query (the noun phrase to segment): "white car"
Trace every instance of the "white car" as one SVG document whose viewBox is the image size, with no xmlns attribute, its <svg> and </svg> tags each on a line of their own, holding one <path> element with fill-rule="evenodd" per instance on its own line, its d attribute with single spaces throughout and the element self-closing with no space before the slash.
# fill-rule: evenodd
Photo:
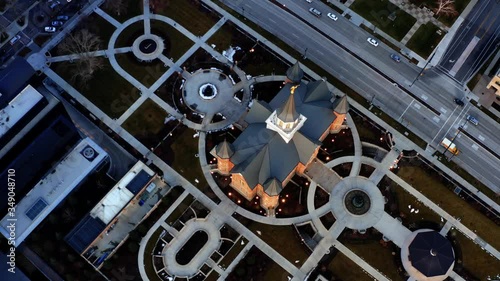
<svg viewBox="0 0 500 281">
<path fill-rule="evenodd" d="M 338 17 L 332 13 L 328 13 L 327 16 L 331 19 L 335 21 L 339 20 L 338 19 Z"/>
<path fill-rule="evenodd" d="M 52 33 L 56 32 L 56 28 L 52 26 L 46 26 L 44 29 L 44 31 L 48 33 Z"/>
<path fill-rule="evenodd" d="M 312 3 L 312 0 L 306 0 L 307 3 Z"/>
<path fill-rule="evenodd" d="M 375 47 L 379 45 L 378 41 L 372 38 L 368 38 L 367 40 L 371 45 L 375 46 Z"/>
</svg>

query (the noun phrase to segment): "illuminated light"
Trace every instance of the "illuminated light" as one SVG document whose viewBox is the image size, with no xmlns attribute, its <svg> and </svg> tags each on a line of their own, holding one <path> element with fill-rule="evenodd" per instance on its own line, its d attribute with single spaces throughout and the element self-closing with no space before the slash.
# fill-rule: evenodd
<svg viewBox="0 0 500 281">
<path fill-rule="evenodd" d="M 230 192 L 227 194 L 230 196 L 233 194 Z"/>
<path fill-rule="evenodd" d="M 257 204 L 257 202 L 254 203 Z"/>
<path fill-rule="evenodd" d="M 306 186 L 309 185 L 309 182 L 306 182 Z"/>
<path fill-rule="evenodd" d="M 384 139 L 381 137 L 380 140 L 381 141 Z"/>
<path fill-rule="evenodd" d="M 241 200 L 236 201 L 238 202 L 239 205 L 241 202 Z"/>
<path fill-rule="evenodd" d="M 287 199 L 289 196 L 287 193 L 286 195 Z"/>
<path fill-rule="evenodd" d="M 281 212 L 282 210 L 280 207 L 279 211 Z"/>
<path fill-rule="evenodd" d="M 259 196 L 254 197 L 257 199 L 259 199 Z"/>
<path fill-rule="evenodd" d="M 327 155 L 326 160 L 329 160 L 331 158 L 328 156 Z"/>
<path fill-rule="evenodd" d="M 286 200 L 284 199 L 282 199 L 282 203 L 285 203 Z"/>
</svg>

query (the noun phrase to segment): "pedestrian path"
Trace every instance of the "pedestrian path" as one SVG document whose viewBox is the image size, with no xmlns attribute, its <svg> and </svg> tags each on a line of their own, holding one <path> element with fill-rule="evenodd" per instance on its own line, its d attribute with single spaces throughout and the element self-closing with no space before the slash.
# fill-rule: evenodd
<svg viewBox="0 0 500 281">
<path fill-rule="evenodd" d="M 414 24 L 408 32 L 400 42 L 405 45 L 411 38 L 419 28 L 422 24 L 422 22 L 418 21 L 414 23 Z"/>
</svg>

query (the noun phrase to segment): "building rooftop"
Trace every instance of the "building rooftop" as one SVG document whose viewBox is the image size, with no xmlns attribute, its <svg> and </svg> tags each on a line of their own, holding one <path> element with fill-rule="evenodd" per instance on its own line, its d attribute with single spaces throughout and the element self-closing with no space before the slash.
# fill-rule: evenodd
<svg viewBox="0 0 500 281">
<path fill-rule="evenodd" d="M 142 162 L 138 161 L 131 169 L 103 198 L 90 212 L 91 217 L 98 218 L 106 224 L 108 224 L 130 201 L 151 179 L 154 175 L 154 172 Z M 134 188 L 129 188 L 130 186 Z"/>
<path fill-rule="evenodd" d="M 80 138 L 76 129 L 71 121 L 63 115 L 57 115 L 54 120 L 47 124 L 43 124 L 46 128 L 33 138 L 28 146 L 24 148 L 12 148 L 20 150 L 13 160 L 1 158 L 3 163 L 1 166 L 5 169 L 0 174 L 0 181 L 7 182 L 8 173 L 8 169 L 14 169 L 16 172 L 16 194 L 17 198 L 21 198 L 48 170 L 62 157 L 68 152 L 67 147 L 73 147 Z M 7 185 L 1 185 L 0 190 L 0 210 L 4 210 L 7 205 Z"/>
<path fill-rule="evenodd" d="M 17 203 L 15 213 L 8 213 L 0 222 L 0 232 L 8 239 L 10 234 L 8 227 L 10 223 L 15 223 L 15 245 L 18 246 L 43 220 L 80 182 L 100 164 L 106 159 L 107 153 L 90 139 L 87 138 L 82 140 L 74 147 L 70 153 L 63 157 L 50 173 L 46 174 L 32 189 L 22 200 Z"/>
<path fill-rule="evenodd" d="M 43 96 L 35 89 L 30 85 L 28 85 L 4 107 L 0 111 L 0 138 L 4 136 L 9 130 L 11 128 L 26 114 L 40 101 L 42 100 Z"/>
<path fill-rule="evenodd" d="M 34 75 L 35 71 L 27 61 L 21 57 L 17 57 L 4 69 L 0 71 L 0 108 L 4 108 L 28 83 L 29 79 Z"/>
</svg>

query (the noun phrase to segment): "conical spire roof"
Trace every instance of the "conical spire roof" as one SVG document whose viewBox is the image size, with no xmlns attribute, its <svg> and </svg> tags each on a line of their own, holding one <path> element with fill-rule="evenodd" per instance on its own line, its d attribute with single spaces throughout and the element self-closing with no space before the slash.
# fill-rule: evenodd
<svg viewBox="0 0 500 281">
<path fill-rule="evenodd" d="M 334 112 L 338 113 L 339 114 L 347 114 L 347 113 L 349 110 L 349 104 L 346 95 L 345 95 L 339 99 L 336 100 L 334 104 Z"/>
<path fill-rule="evenodd" d="M 296 87 L 297 86 L 293 86 L 291 89 L 290 95 L 284 105 L 277 109 L 277 116 L 281 121 L 286 122 L 294 122 L 300 116 L 298 112 L 296 111 L 294 97 L 294 91 Z"/>
<path fill-rule="evenodd" d="M 286 71 L 286 75 L 289 80 L 294 84 L 299 84 L 304 75 L 304 73 L 302 69 L 301 69 L 298 60 L 295 64 Z"/>
<path fill-rule="evenodd" d="M 281 183 L 275 178 L 271 178 L 273 179 L 268 179 L 264 184 L 264 190 L 268 195 L 273 196 L 278 195 L 282 190 L 283 189 Z"/>
<path fill-rule="evenodd" d="M 234 153 L 234 148 L 232 144 L 230 143 L 225 139 L 225 140 L 217 145 L 215 149 L 217 150 L 215 151 L 217 156 L 223 159 L 229 159 Z"/>
</svg>

